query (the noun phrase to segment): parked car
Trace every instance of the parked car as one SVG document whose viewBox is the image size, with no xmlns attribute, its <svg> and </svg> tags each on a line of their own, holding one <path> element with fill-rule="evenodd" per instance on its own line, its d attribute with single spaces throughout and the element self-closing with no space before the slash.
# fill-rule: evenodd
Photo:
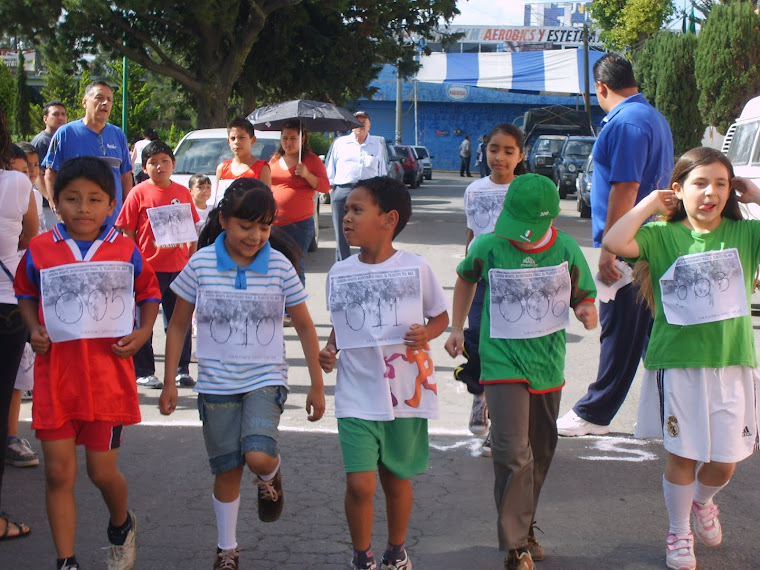
<svg viewBox="0 0 760 570">
<path fill-rule="evenodd" d="M 729 127 L 723 142 L 722 151 L 732 163 L 735 175 L 749 178 L 756 184 L 760 184 L 760 97 L 755 97 L 747 102 L 736 122 Z M 760 207 L 755 204 L 739 204 L 746 216 L 753 219 L 760 219 Z"/>
<path fill-rule="evenodd" d="M 222 196 L 214 197 L 213 190 L 216 186 L 216 168 L 223 161 L 234 157 L 227 140 L 227 130 L 222 128 L 191 131 L 181 139 L 174 151 L 176 162 L 172 180 L 187 187 L 192 174 L 200 173 L 209 177 L 212 185 L 212 195 L 208 201 L 209 207 L 213 207 Z M 261 131 L 255 130 L 256 141 L 250 150 L 254 156 L 268 161 L 279 146 L 280 140 L 280 131 Z M 315 237 L 308 251 L 314 251 L 318 248 L 319 232 L 319 202 L 317 193 L 314 198 L 315 202 L 314 220 L 315 230 Z"/>
<path fill-rule="evenodd" d="M 590 195 L 593 176 L 593 155 L 589 155 L 586 161 L 579 172 L 576 179 L 577 199 L 577 208 L 581 218 L 590 218 L 591 214 Z"/>
<path fill-rule="evenodd" d="M 528 159 L 528 165 L 531 172 L 551 177 L 553 173 L 553 167 L 555 160 L 558 156 L 567 137 L 566 135 L 542 135 L 537 139 L 535 144 L 531 150 Z"/>
<path fill-rule="evenodd" d="M 430 155 L 428 149 L 424 146 L 416 145 L 412 145 L 418 159 L 422 166 L 423 174 L 424 179 L 428 180 L 432 180 L 432 160 L 435 156 Z"/>
<path fill-rule="evenodd" d="M 569 193 L 575 192 L 576 188 L 576 179 L 578 172 L 583 165 L 590 154 L 596 137 L 580 137 L 570 136 L 565 141 L 558 157 L 555 161 L 553 169 L 553 179 L 556 183 L 559 194 L 561 198 L 565 198 Z"/>
<path fill-rule="evenodd" d="M 423 172 L 412 147 L 405 145 L 394 145 L 394 149 L 401 158 L 401 163 L 404 170 L 404 182 L 409 185 L 412 189 L 419 187 L 423 179 Z"/>
<path fill-rule="evenodd" d="M 404 169 L 401 163 L 401 156 L 396 151 L 392 143 L 386 140 L 386 175 L 402 183 L 404 182 Z"/>
</svg>

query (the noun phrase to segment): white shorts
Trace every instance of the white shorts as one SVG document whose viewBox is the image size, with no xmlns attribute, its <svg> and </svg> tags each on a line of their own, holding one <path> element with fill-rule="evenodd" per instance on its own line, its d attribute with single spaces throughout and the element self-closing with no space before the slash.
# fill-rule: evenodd
<svg viewBox="0 0 760 570">
<path fill-rule="evenodd" d="M 645 437 L 654 435 L 643 425 L 647 416 L 652 417 L 652 398 L 644 396 L 646 391 L 651 395 L 653 387 L 658 393 L 657 404 L 659 408 L 659 434 L 667 451 L 678 456 L 703 462 L 735 463 L 748 457 L 758 446 L 758 427 L 760 414 L 758 410 L 758 370 L 747 366 L 731 366 L 722 368 L 685 368 L 646 371 L 643 381 L 636 435 Z"/>
</svg>

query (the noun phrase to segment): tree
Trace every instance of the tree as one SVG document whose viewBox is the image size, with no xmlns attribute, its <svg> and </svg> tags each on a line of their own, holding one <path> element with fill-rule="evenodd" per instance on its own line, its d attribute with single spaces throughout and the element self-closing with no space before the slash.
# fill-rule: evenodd
<svg viewBox="0 0 760 570">
<path fill-rule="evenodd" d="M 147 127 L 152 126 L 158 115 L 156 107 L 152 105 L 152 96 L 153 88 L 146 77 L 146 70 L 137 64 L 131 63 L 128 67 L 128 123 L 126 131 L 130 138 L 138 137 Z M 111 62 L 107 64 L 107 80 L 115 86 L 114 104 L 111 113 L 111 122 L 118 124 L 122 116 L 122 106 L 121 87 L 123 83 L 123 65 L 121 61 L 117 63 Z"/>
<path fill-rule="evenodd" d="M 31 134 L 30 107 L 30 97 L 27 82 L 26 72 L 24 68 L 24 60 L 23 51 L 19 48 L 18 55 L 18 63 L 16 71 L 14 102 L 14 113 L 13 128 L 14 132 L 19 138 L 23 139 Z"/>
<path fill-rule="evenodd" d="M 607 48 L 614 50 L 623 51 L 640 46 L 645 39 L 659 31 L 663 24 L 675 11 L 671 0 L 593 0 L 589 7 L 592 19 L 601 30 L 601 38 Z"/>
<path fill-rule="evenodd" d="M 676 154 L 680 154 L 699 145 L 706 124 L 700 114 L 698 104 L 698 93 L 694 71 L 694 55 L 697 44 L 697 36 L 690 34 L 683 35 L 662 31 L 646 41 L 641 51 L 636 54 L 634 69 L 638 85 L 646 97 L 665 117 L 670 125 Z"/>
<path fill-rule="evenodd" d="M 724 132 L 741 112 L 745 103 L 760 91 L 760 16 L 755 12 L 753 2 L 735 2 L 728 5 L 714 5 L 702 27 L 695 56 L 695 71 L 699 93 L 699 108 L 705 120 L 716 127 L 719 131 Z"/>
<path fill-rule="evenodd" d="M 339 78 L 331 87 L 331 93 L 366 88 L 366 65 L 360 70 L 355 63 L 370 60 L 374 64 L 402 59 L 406 70 L 413 67 L 414 45 L 399 42 L 402 32 L 432 37 L 440 19 L 447 21 L 458 13 L 455 0 L 357 0 L 309 1 L 310 7 L 268 30 L 269 19 L 299 4 L 303 0 L 200 0 L 193 2 L 166 2 L 158 4 L 153 0 L 23 0 L 0 0 L 0 21 L 11 32 L 33 38 L 53 34 L 82 53 L 93 52 L 96 45 L 114 54 L 124 55 L 151 71 L 172 78 L 193 96 L 200 127 L 221 126 L 227 122 L 228 103 L 236 86 L 248 100 L 261 95 L 258 83 L 266 82 L 274 94 L 291 96 L 310 90 L 297 73 L 309 73 L 313 78 L 323 73 Z M 283 87 L 279 68 L 274 74 L 256 77 L 252 87 L 241 74 L 250 58 L 280 62 L 289 70 L 297 69 L 285 78 Z M 260 39 L 265 30 L 270 38 L 288 37 L 291 32 L 309 36 L 311 43 L 301 44 L 276 42 L 262 45 Z M 323 33 L 309 21 L 297 18 L 321 16 L 332 18 L 328 33 Z M 315 69 L 309 67 L 326 48 L 332 48 L 330 60 Z M 336 52 L 345 54 L 345 59 L 334 58 Z"/>
<path fill-rule="evenodd" d="M 14 104 L 14 83 L 12 74 L 4 62 L 0 61 L 0 106 L 5 112 L 7 121 L 9 126 L 12 125 Z"/>
</svg>

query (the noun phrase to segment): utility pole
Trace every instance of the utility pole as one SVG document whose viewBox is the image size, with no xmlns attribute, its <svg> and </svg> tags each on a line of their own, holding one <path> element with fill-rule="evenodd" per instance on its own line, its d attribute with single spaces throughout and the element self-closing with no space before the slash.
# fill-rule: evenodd
<svg viewBox="0 0 760 570">
<path fill-rule="evenodd" d="M 123 69 L 122 92 L 122 123 L 121 128 L 127 138 L 129 137 L 128 130 L 128 63 L 128 59 L 125 55 L 123 58 Z"/>
<path fill-rule="evenodd" d="M 589 73 L 589 36 L 588 23 L 583 23 L 583 47 L 584 51 L 583 55 L 584 83 L 584 103 L 586 111 L 588 124 L 592 132 L 594 131 L 592 122 L 590 98 Z"/>
<path fill-rule="evenodd" d="M 400 69 L 400 61 L 397 67 L 396 98 L 395 129 L 395 144 L 401 144 L 402 140 L 402 81 Z"/>
</svg>

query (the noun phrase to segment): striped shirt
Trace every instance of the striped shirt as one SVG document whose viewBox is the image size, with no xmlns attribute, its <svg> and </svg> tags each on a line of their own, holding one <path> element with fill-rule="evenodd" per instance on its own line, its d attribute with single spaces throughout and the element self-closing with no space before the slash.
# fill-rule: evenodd
<svg viewBox="0 0 760 570">
<path fill-rule="evenodd" d="M 285 307 L 292 306 L 305 302 L 307 295 L 290 261 L 280 252 L 272 249 L 268 242 L 248 267 L 240 268 L 229 256 L 224 245 L 225 232 L 221 233 L 213 244 L 199 250 L 190 259 L 186 266 L 171 285 L 171 289 L 180 297 L 195 305 L 199 288 L 212 288 L 218 290 L 244 290 L 264 294 L 282 294 L 285 298 Z M 283 342 L 281 363 L 256 364 L 224 362 L 212 359 L 199 359 L 197 384 L 195 390 L 202 393 L 221 394 L 245 393 L 262 387 L 276 385 L 287 386 L 287 364 L 285 360 L 285 347 Z"/>
</svg>

